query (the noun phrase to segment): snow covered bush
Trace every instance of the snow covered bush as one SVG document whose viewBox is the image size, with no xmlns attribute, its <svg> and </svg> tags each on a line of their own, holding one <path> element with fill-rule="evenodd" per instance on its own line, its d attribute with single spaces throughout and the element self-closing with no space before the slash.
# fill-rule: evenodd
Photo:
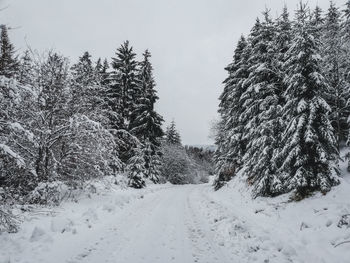
<svg viewBox="0 0 350 263">
<path fill-rule="evenodd" d="M 68 186 L 62 182 L 58 181 L 53 181 L 55 182 L 39 183 L 38 185 L 35 189 L 28 194 L 27 198 L 27 202 L 35 204 L 48 205 L 58 205 L 63 199 L 67 194 L 69 190 Z"/>
<path fill-rule="evenodd" d="M 164 143 L 162 146 L 162 159 L 161 174 L 162 178 L 174 184 L 195 184 L 208 182 L 209 173 L 206 171 L 205 167 L 198 163 L 198 161 L 188 154 L 185 148 L 180 145 L 176 144 L 172 144 Z"/>
<path fill-rule="evenodd" d="M 33 134 L 28 124 L 28 120 L 32 114 L 33 104 L 35 97 L 33 90 L 28 87 L 23 86 L 15 80 L 4 77 L 0 77 L 0 164 L 0 186 L 10 186 L 20 193 L 26 192 L 28 188 L 32 187 L 33 183 L 32 162 L 34 142 Z"/>
<path fill-rule="evenodd" d="M 92 178 L 102 177 L 106 175 L 111 175 L 115 173 L 115 169 L 121 168 L 121 162 L 115 154 L 116 147 L 113 135 L 98 122 L 90 119 L 89 117 L 80 114 L 76 114 L 69 119 L 69 130 L 70 136 L 65 139 L 58 156 L 61 156 L 60 163 L 58 170 L 61 179 L 67 181 L 85 181 Z"/>
<path fill-rule="evenodd" d="M 5 209 L 5 207 L 0 205 L 0 235 L 2 231 L 3 232 L 14 233 L 18 231 L 18 227 L 19 223 L 18 219 L 13 215 L 9 209 Z"/>
<path fill-rule="evenodd" d="M 165 143 L 162 147 L 162 160 L 163 164 L 161 170 L 162 177 L 163 177 L 168 181 L 174 184 L 185 184 L 190 183 L 190 167 L 191 165 L 190 160 L 185 150 L 182 146 L 174 144 L 169 144 Z"/>
</svg>

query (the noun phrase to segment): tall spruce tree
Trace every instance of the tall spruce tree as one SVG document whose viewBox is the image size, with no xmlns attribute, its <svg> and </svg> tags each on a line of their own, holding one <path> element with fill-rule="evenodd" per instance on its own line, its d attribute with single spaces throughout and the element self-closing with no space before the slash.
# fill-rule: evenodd
<svg viewBox="0 0 350 263">
<path fill-rule="evenodd" d="M 162 163 L 160 153 L 157 152 L 156 154 L 150 156 L 150 158 L 148 168 L 148 177 L 151 181 L 155 183 L 159 183 L 161 175 L 161 171 Z"/>
<path fill-rule="evenodd" d="M 246 99 L 244 104 L 245 110 L 241 116 L 246 120 L 245 133 L 246 139 L 248 143 L 246 153 L 243 158 L 246 166 L 244 172 L 249 183 L 254 185 L 254 195 L 272 195 L 279 191 L 281 182 L 276 174 L 276 165 L 273 158 L 280 142 L 280 131 L 282 127 L 280 114 L 281 110 L 281 80 L 277 70 L 275 45 L 274 41 L 275 37 L 275 26 L 269 15 L 269 10 L 264 11 L 264 20 L 251 40 L 252 44 L 251 71 L 247 81 L 248 87 L 243 96 Z"/>
<path fill-rule="evenodd" d="M 282 165 L 279 170 L 284 173 L 282 177 L 282 192 L 287 192 L 292 190 L 296 190 L 297 195 L 301 197 L 306 197 L 311 191 L 319 190 L 325 193 L 330 190 L 333 185 L 337 184 L 338 180 L 333 176 L 332 169 L 332 162 L 337 154 L 336 141 L 329 118 L 330 107 L 324 99 L 326 93 L 327 87 L 325 80 L 321 73 L 319 52 L 320 44 L 318 39 L 313 37 L 312 33 L 314 29 L 312 25 L 308 20 L 307 9 L 301 2 L 296 14 L 296 24 L 294 30 L 294 34 L 293 45 L 287 53 L 287 61 L 285 65 L 286 74 L 285 81 L 287 85 L 287 90 L 285 91 L 286 101 L 283 111 L 287 118 L 288 122 L 287 127 L 283 134 L 282 141 L 283 147 L 279 153 L 279 157 L 282 161 Z"/>
<path fill-rule="evenodd" d="M 345 53 L 342 59 L 343 62 L 345 67 L 344 70 L 344 79 L 345 85 L 347 90 L 350 90 L 350 58 L 348 54 L 350 53 L 350 0 L 348 0 L 345 5 L 345 10 L 344 8 L 342 18 L 341 25 L 341 36 L 342 47 Z M 350 153 L 347 154 L 348 160 L 348 171 L 350 171 Z M 347 131 L 348 135 L 347 138 L 347 142 L 346 142 L 349 147 L 350 143 L 350 135 L 349 131 Z M 349 106 L 350 105 L 350 101 L 348 98 L 347 102 L 347 106 Z M 348 128 L 350 127 L 349 118 L 348 119 Z"/>
<path fill-rule="evenodd" d="M 342 42 L 347 52 L 350 50 L 350 0 L 348 0 L 345 5 L 345 8 L 342 12 L 342 18 L 343 18 L 341 23 L 342 35 Z"/>
<path fill-rule="evenodd" d="M 107 86 L 109 74 L 108 72 L 109 66 L 108 62 L 106 59 L 102 62 L 101 58 L 99 58 L 96 63 L 95 68 L 95 73 L 96 73 L 100 84 L 104 86 Z"/>
<path fill-rule="evenodd" d="M 181 138 L 179 132 L 177 131 L 175 121 L 173 120 L 167 128 L 165 134 L 166 139 L 166 143 L 170 144 L 171 145 L 181 145 Z"/>
<path fill-rule="evenodd" d="M 72 96 L 72 103 L 71 107 L 74 113 L 82 113 L 90 115 L 94 113 L 98 106 L 100 106 L 102 102 L 102 98 L 100 96 L 100 84 L 98 81 L 98 77 L 93 66 L 89 52 L 84 52 L 83 56 L 79 57 L 78 62 L 71 67 L 72 78 L 71 82 Z"/>
<path fill-rule="evenodd" d="M 348 128 L 347 120 L 350 112 L 350 105 L 348 105 L 350 97 L 350 92 L 345 79 L 346 66 L 344 58 L 346 57 L 345 49 L 342 44 L 341 19 L 341 14 L 339 10 L 332 1 L 326 15 L 324 22 L 322 45 L 322 54 L 323 62 L 322 66 L 325 78 L 329 87 L 327 97 L 327 101 L 332 110 L 330 117 L 333 128 L 334 128 L 337 141 L 337 146 L 339 150 L 341 141 L 345 142 L 347 138 Z"/>
<path fill-rule="evenodd" d="M 312 35 L 319 40 L 320 40 L 323 34 L 324 23 L 323 10 L 317 5 L 313 11 L 311 13 L 310 20 L 311 28 L 312 26 L 311 31 Z"/>
<path fill-rule="evenodd" d="M 135 108 L 135 102 L 140 90 L 137 81 L 137 62 L 135 58 L 136 54 L 133 52 L 133 48 L 129 45 L 129 41 L 125 41 L 117 51 L 115 58 L 112 58 L 112 66 L 113 72 L 109 79 L 110 87 L 109 94 L 112 100 L 112 104 L 114 104 L 113 110 L 119 112 L 121 115 L 123 123 L 122 124 L 126 130 L 130 122 L 130 116 Z"/>
<path fill-rule="evenodd" d="M 29 85 L 33 83 L 34 79 L 34 66 L 32 58 L 29 50 L 26 50 L 22 56 L 21 57 L 19 61 L 18 69 L 17 78 L 20 83 L 25 85 Z"/>
<path fill-rule="evenodd" d="M 119 147 L 118 154 L 123 163 L 127 164 L 129 159 L 133 156 L 133 149 L 139 146 L 140 142 L 137 138 L 130 133 L 129 129 L 129 125 L 131 117 L 131 114 L 135 108 L 138 94 L 140 95 L 137 77 L 137 62 L 135 58 L 136 54 L 133 52 L 133 48 L 129 46 L 129 42 L 125 41 L 117 50 L 115 58 L 112 58 L 112 72 L 109 72 L 108 77 L 106 80 L 107 85 L 106 98 L 106 110 L 109 120 L 109 128 L 113 131 Z M 107 67 L 107 63 L 104 63 L 103 69 Z"/>
<path fill-rule="evenodd" d="M 149 60 L 151 56 L 150 52 L 146 50 L 143 55 L 143 61 L 139 63 L 139 72 L 137 78 L 139 87 L 134 109 L 130 116 L 129 130 L 134 135 L 144 144 L 145 162 L 146 177 L 152 178 L 154 182 L 158 181 L 158 174 L 161 173 L 156 171 L 159 167 L 156 162 L 151 162 L 154 156 L 159 154 L 160 139 L 164 134 L 161 126 L 164 119 L 155 111 L 154 105 L 158 99 L 155 88 L 155 82 L 153 76 L 153 68 Z"/>
<path fill-rule="evenodd" d="M 224 82 L 224 88 L 223 92 L 220 96 L 219 112 L 221 119 L 219 125 L 219 129 L 221 130 L 216 138 L 217 149 L 215 155 L 217 160 L 215 169 L 218 176 L 216 179 L 214 184 L 216 189 L 220 188 L 225 182 L 229 181 L 242 166 L 242 159 L 245 146 L 242 139 L 243 131 L 243 126 L 240 117 L 243 107 L 240 99 L 244 91 L 242 83 L 246 79 L 248 75 L 246 66 L 247 56 L 246 48 L 248 43 L 242 35 L 235 50 L 233 61 L 225 68 L 228 72 L 228 76 Z"/>
<path fill-rule="evenodd" d="M 276 22 L 276 31 L 274 40 L 275 44 L 276 56 L 276 62 L 278 65 L 278 70 L 280 75 L 283 75 L 283 68 L 282 64 L 284 63 L 285 58 L 285 54 L 289 49 L 291 45 L 292 35 L 292 24 L 289 18 L 289 13 L 287 8 L 286 5 L 283 9 L 282 13 L 278 18 Z"/>
<path fill-rule="evenodd" d="M 6 25 L 1 25 L 0 28 L 1 32 L 0 39 L 0 75 L 6 76 L 7 78 L 11 78 L 16 76 L 18 68 L 18 63 L 17 58 L 15 55 L 15 51 L 14 47 L 10 41 L 8 34 L 8 29 Z"/>
<path fill-rule="evenodd" d="M 139 138 L 143 143 L 147 140 L 151 143 L 151 147 L 153 151 L 160 145 L 160 139 L 164 134 L 161 126 L 163 121 L 163 119 L 155 110 L 154 106 L 158 98 L 155 88 L 155 83 L 152 72 L 153 68 L 149 60 L 151 56 L 150 52 L 147 49 L 143 55 L 144 58 L 140 65 L 138 77 L 139 93 L 136 99 L 134 109 L 130 116 L 130 121 L 129 128 L 130 132 Z"/>
<path fill-rule="evenodd" d="M 127 167 L 128 178 L 129 178 L 128 184 L 130 187 L 137 188 L 141 188 L 145 187 L 144 175 L 145 167 L 145 163 L 142 150 L 138 147 L 137 147 L 133 149 L 133 153 L 131 158 L 128 160 Z"/>
</svg>

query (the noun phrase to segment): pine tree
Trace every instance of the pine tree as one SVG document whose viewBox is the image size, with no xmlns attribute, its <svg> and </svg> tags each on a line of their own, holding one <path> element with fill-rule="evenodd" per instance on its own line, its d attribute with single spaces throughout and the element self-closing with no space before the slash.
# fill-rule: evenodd
<svg viewBox="0 0 350 263">
<path fill-rule="evenodd" d="M 319 50 L 320 45 L 318 40 L 311 35 L 314 29 L 307 19 L 307 11 L 305 5 L 301 4 L 296 14 L 297 19 L 294 31 L 293 45 L 287 53 L 287 61 L 285 65 L 286 74 L 285 81 L 287 85 L 287 90 L 285 91 L 286 101 L 283 111 L 288 120 L 287 127 L 283 134 L 282 141 L 283 148 L 279 151 L 279 157 L 282 161 L 282 165 L 280 171 L 284 173 L 281 181 L 283 185 L 282 192 L 296 190 L 297 195 L 304 197 L 313 191 L 319 190 L 325 193 L 330 190 L 331 186 L 335 185 L 339 181 L 332 174 L 332 162 L 337 154 L 336 143 L 332 127 L 329 120 L 330 107 L 324 99 L 327 87 L 325 80 L 321 74 Z"/>
<path fill-rule="evenodd" d="M 101 58 L 97 58 L 99 59 L 96 61 L 95 69 L 94 67 L 96 73 L 101 73 L 102 71 L 103 64 L 102 66 Z"/>
<path fill-rule="evenodd" d="M 275 153 L 279 146 L 281 125 L 281 117 L 280 115 L 282 103 L 281 94 L 281 80 L 277 72 L 275 42 L 275 26 L 269 15 L 269 10 L 264 11 L 264 20 L 251 40 L 252 44 L 251 71 L 246 83 L 249 86 L 243 96 L 245 98 L 244 111 L 241 117 L 246 120 L 245 131 L 245 136 L 248 143 L 246 153 L 243 158 L 246 166 L 244 173 L 247 177 L 248 182 L 254 185 L 254 195 L 274 195 L 280 188 L 280 181 L 276 175 L 276 164 L 273 162 Z"/>
<path fill-rule="evenodd" d="M 159 153 L 158 152 L 155 154 L 151 155 L 148 170 L 148 177 L 151 181 L 155 183 L 159 183 L 161 175 L 161 171 L 162 163 L 161 158 Z"/>
<path fill-rule="evenodd" d="M 116 139 L 118 147 L 118 155 L 125 165 L 133 155 L 133 148 L 140 147 L 141 143 L 137 137 L 130 133 L 129 126 L 131 118 L 131 113 L 134 111 L 138 97 L 140 94 L 140 86 L 138 85 L 137 72 L 137 67 L 138 63 L 135 59 L 136 54 L 133 52 L 133 48 L 129 46 L 129 42 L 125 41 L 118 50 L 115 58 L 112 58 L 112 67 L 113 71 L 108 73 L 108 77 L 106 80 L 107 85 L 106 98 L 106 110 L 109 120 L 109 129 L 111 129 Z M 103 70 L 107 69 L 108 64 L 105 60 Z"/>
<path fill-rule="evenodd" d="M 343 17 L 341 25 L 342 33 L 342 42 L 346 51 L 349 52 L 350 48 L 350 0 L 348 0 L 346 3 L 345 8 L 343 11 Z"/>
<path fill-rule="evenodd" d="M 218 175 L 214 183 L 216 189 L 220 188 L 225 182 L 229 181 L 242 166 L 242 159 L 245 146 L 242 139 L 243 124 L 240 120 L 240 115 L 243 108 L 240 99 L 244 91 L 241 83 L 246 79 L 248 75 L 246 67 L 246 53 L 244 53 L 247 46 L 247 43 L 244 37 L 242 36 L 239 41 L 236 48 L 233 62 L 226 67 L 229 76 L 227 78 L 224 82 L 225 87 L 220 97 L 219 113 L 221 117 L 221 121 L 219 125 L 221 130 L 216 139 L 216 143 L 217 147 L 216 154 L 217 161 L 215 170 Z"/>
<path fill-rule="evenodd" d="M 107 86 L 108 82 L 109 72 L 108 74 L 109 65 L 107 60 L 105 59 L 102 64 L 102 62 L 101 58 L 99 58 L 96 63 L 95 68 L 95 74 L 96 74 L 99 81 L 100 85 Z"/>
<path fill-rule="evenodd" d="M 109 68 L 109 64 L 107 60 L 108 59 L 105 59 L 102 66 L 101 73 L 105 73 L 103 74 L 107 73 L 107 72 Z"/>
<path fill-rule="evenodd" d="M 319 40 L 321 40 L 323 33 L 324 22 L 323 13 L 322 9 L 318 6 L 316 6 L 316 7 L 311 13 L 310 22 L 311 28 L 311 32 L 313 36 Z"/>
<path fill-rule="evenodd" d="M 181 138 L 179 133 L 176 129 L 175 121 L 173 120 L 167 128 L 166 131 L 165 135 L 166 137 L 166 142 L 171 145 L 181 145 Z"/>
<path fill-rule="evenodd" d="M 72 77 L 71 90 L 72 88 L 72 103 L 71 107 L 75 113 L 83 113 L 85 114 L 90 113 L 92 114 L 97 107 L 101 105 L 102 99 L 100 96 L 100 86 L 98 81 L 98 77 L 94 68 L 91 60 L 91 56 L 88 52 L 84 52 L 83 56 L 80 57 L 78 62 L 71 67 Z"/>
<path fill-rule="evenodd" d="M 327 101 L 332 110 L 330 117 L 333 128 L 334 128 L 338 146 L 338 150 L 341 141 L 346 141 L 348 129 L 347 120 L 350 112 L 350 108 L 348 104 L 350 97 L 350 92 L 348 88 L 348 85 L 344 79 L 346 68 L 344 61 L 344 57 L 346 57 L 345 49 L 342 45 L 341 36 L 341 15 L 339 10 L 332 1 L 329 8 L 324 22 L 324 26 L 322 42 L 322 54 L 323 62 L 322 67 L 325 78 L 329 87 L 329 90 L 327 96 Z"/>
<path fill-rule="evenodd" d="M 34 67 L 32 59 L 29 50 L 26 50 L 23 55 L 20 59 L 19 64 L 17 78 L 20 83 L 26 85 L 31 85 L 34 80 Z"/>
<path fill-rule="evenodd" d="M 139 94 L 137 99 L 135 108 L 132 113 L 130 122 L 129 127 L 130 132 L 140 139 L 142 143 L 147 140 L 151 143 L 151 147 L 153 152 L 160 144 L 159 140 L 164 134 L 161 126 L 164 119 L 155 111 L 154 106 L 158 98 L 155 88 L 155 83 L 152 72 L 153 69 L 149 59 L 151 55 L 147 49 L 144 54 L 143 53 L 144 59 L 140 64 L 140 67 L 138 77 L 138 82 L 140 94 Z"/>
<path fill-rule="evenodd" d="M 0 40 L 0 75 L 3 75 L 7 77 L 7 78 L 11 78 L 16 76 L 18 68 L 18 62 L 16 57 L 15 56 L 15 51 L 14 47 L 10 41 L 9 38 L 8 33 L 8 29 L 5 24 L 0 26 L 1 31 Z"/>
<path fill-rule="evenodd" d="M 128 177 L 129 179 L 128 184 L 130 187 L 137 188 L 141 188 L 145 187 L 144 175 L 145 167 L 144 168 L 145 163 L 142 151 L 139 147 L 135 148 L 134 148 L 132 157 L 128 160 L 127 169 Z"/>
<path fill-rule="evenodd" d="M 121 125 L 127 130 L 130 120 L 130 116 L 134 109 L 135 105 L 136 98 L 139 93 L 139 87 L 137 84 L 137 62 L 135 59 L 136 54 L 133 52 L 133 48 L 129 46 L 129 41 L 125 41 L 117 51 L 116 57 L 112 59 L 112 66 L 113 70 L 114 70 L 109 79 L 110 89 L 108 93 L 113 111 L 121 113 L 122 121 L 124 123 L 120 123 L 119 126 Z"/>
<path fill-rule="evenodd" d="M 285 59 L 285 54 L 289 49 L 291 45 L 292 35 L 292 24 L 289 18 L 289 13 L 287 7 L 284 7 L 282 13 L 279 17 L 276 22 L 276 33 L 274 41 L 275 43 L 275 48 L 277 53 L 276 57 L 278 65 L 279 74 L 281 75 L 283 74 L 282 70 L 282 65 Z"/>
</svg>

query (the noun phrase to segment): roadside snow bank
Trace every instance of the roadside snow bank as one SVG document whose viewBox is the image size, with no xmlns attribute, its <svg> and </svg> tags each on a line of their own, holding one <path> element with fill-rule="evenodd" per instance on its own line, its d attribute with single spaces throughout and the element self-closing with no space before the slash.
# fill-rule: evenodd
<svg viewBox="0 0 350 263">
<path fill-rule="evenodd" d="M 211 214 L 212 226 L 215 231 L 219 243 L 232 246 L 242 258 L 242 262 L 312 262 L 332 262 L 343 263 L 350 262 L 350 175 L 343 170 L 344 177 L 340 185 L 336 187 L 326 195 L 317 193 L 311 197 L 298 202 L 289 202 L 289 194 L 273 198 L 259 198 L 252 200 L 250 192 L 244 182 L 239 179 L 235 178 L 220 190 L 215 193 L 211 188 L 204 194 L 208 200 L 213 212 Z"/>
<path fill-rule="evenodd" d="M 91 192 L 76 193 L 65 201 L 59 206 L 55 207 L 39 206 L 27 206 L 23 212 L 23 206 L 13 213 L 21 217 L 22 223 L 19 232 L 14 234 L 4 233 L 0 234 L 0 263 L 21 262 L 45 262 L 49 255 L 59 257 L 70 252 L 66 249 L 72 247 L 72 253 L 76 252 L 74 247 L 89 239 L 93 240 L 96 235 L 117 216 L 120 211 L 129 204 L 141 199 L 145 196 L 166 188 L 173 187 L 169 184 L 159 185 L 150 185 L 146 188 L 141 190 L 127 188 L 122 184 L 114 184 L 115 180 L 111 180 L 107 178 L 103 181 L 98 181 L 90 182 Z M 57 255 L 51 255 L 53 249 Z"/>
</svg>

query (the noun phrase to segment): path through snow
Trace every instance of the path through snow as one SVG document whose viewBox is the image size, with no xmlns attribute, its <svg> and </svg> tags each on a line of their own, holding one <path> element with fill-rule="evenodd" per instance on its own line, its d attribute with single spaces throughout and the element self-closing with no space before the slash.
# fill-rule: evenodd
<svg viewBox="0 0 350 263">
<path fill-rule="evenodd" d="M 41 263 L 105 263 L 210 263 L 249 262 L 279 263 L 288 262 L 345 262 L 349 255 L 349 248 L 345 245 L 334 249 L 334 244 L 350 238 L 350 228 L 338 228 L 336 224 L 340 214 L 350 212 L 350 205 L 335 203 L 336 193 L 322 199 L 318 197 L 312 198 L 304 203 L 287 205 L 279 200 L 271 203 L 267 200 L 253 201 L 244 197 L 244 193 L 227 188 L 219 192 L 213 192 L 211 185 L 195 185 L 175 186 L 169 185 L 159 186 L 154 185 L 142 190 L 129 189 L 125 190 L 116 189 L 88 198 L 84 198 L 77 203 L 67 202 L 52 211 L 55 215 L 27 217 L 19 233 L 0 235 L 0 262 Z M 334 192 L 347 192 L 348 185 L 344 184 L 344 189 L 340 188 Z"/>
<path fill-rule="evenodd" d="M 197 210 L 198 202 L 204 201 L 198 199 L 196 193 L 200 187 L 196 186 L 178 186 L 158 191 L 152 194 L 147 194 L 136 202 L 129 206 L 116 216 L 114 220 L 106 224 L 103 230 L 98 232 L 94 238 L 85 245 L 83 250 L 75 257 L 68 261 L 72 263 L 85 262 L 98 262 L 143 263 L 147 262 L 158 263 L 170 262 L 179 263 L 194 262 L 221 263 L 232 262 L 227 251 L 217 245 L 209 228 L 203 223 L 201 219 L 203 215 Z"/>
</svg>

